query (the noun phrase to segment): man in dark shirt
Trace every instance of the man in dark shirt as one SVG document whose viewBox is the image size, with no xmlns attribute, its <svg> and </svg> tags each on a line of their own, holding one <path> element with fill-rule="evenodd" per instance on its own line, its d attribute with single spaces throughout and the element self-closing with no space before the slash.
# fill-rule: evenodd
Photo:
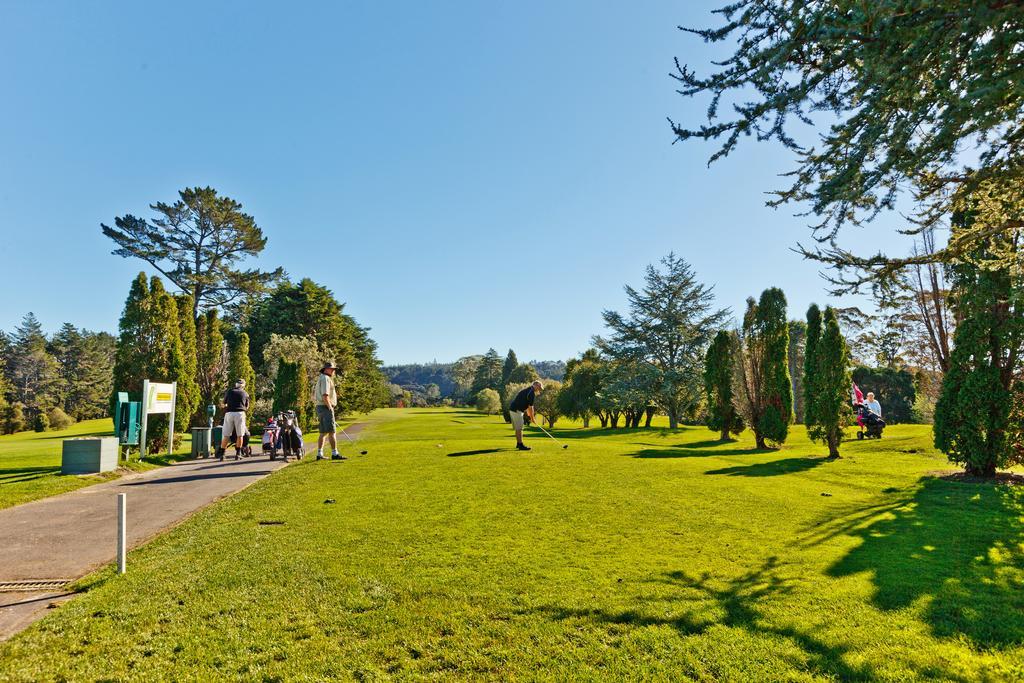
<svg viewBox="0 0 1024 683">
<path fill-rule="evenodd" d="M 246 420 L 246 412 L 249 407 L 249 397 L 245 389 L 245 379 L 238 379 L 233 387 L 225 393 L 223 401 L 225 409 L 222 431 L 222 441 L 217 453 L 218 458 L 223 459 L 225 451 L 233 435 L 236 448 L 236 453 L 240 454 L 242 450 L 244 437 L 247 431 Z"/>
<path fill-rule="evenodd" d="M 528 415 L 532 423 L 534 419 L 534 404 L 536 395 L 542 392 L 543 387 L 541 381 L 534 381 L 530 386 L 520 391 L 511 402 L 509 407 L 511 420 L 515 431 L 518 450 L 532 450 L 522 442 L 523 440 L 524 415 Z"/>
</svg>

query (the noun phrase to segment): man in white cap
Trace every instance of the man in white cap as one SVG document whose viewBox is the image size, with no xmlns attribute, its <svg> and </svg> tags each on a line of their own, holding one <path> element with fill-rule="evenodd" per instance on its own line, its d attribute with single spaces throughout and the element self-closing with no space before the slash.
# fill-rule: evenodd
<svg viewBox="0 0 1024 683">
<path fill-rule="evenodd" d="M 228 390 L 224 396 L 223 402 L 225 409 L 222 431 L 222 440 L 216 456 L 222 460 L 233 435 L 237 454 L 241 454 L 243 446 L 244 437 L 247 431 L 246 416 L 250 400 L 245 388 L 246 384 L 245 379 L 238 379 L 235 383 L 233 388 Z"/>
<path fill-rule="evenodd" d="M 542 392 L 543 386 L 539 380 L 534 380 L 532 384 L 518 393 L 509 405 L 511 421 L 514 428 L 517 441 L 517 449 L 522 451 L 531 450 L 523 441 L 524 416 L 529 416 L 531 422 L 535 420 L 534 405 L 536 395 Z"/>
</svg>

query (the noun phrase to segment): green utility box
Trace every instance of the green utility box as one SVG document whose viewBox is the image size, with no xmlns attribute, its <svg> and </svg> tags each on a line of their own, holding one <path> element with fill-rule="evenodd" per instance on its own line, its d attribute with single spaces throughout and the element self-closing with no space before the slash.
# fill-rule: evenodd
<svg viewBox="0 0 1024 683">
<path fill-rule="evenodd" d="M 139 435 L 141 419 L 141 401 L 128 401 L 128 392 L 118 392 L 118 398 L 115 411 L 115 426 L 117 438 L 120 445 L 139 445 Z"/>
<path fill-rule="evenodd" d="M 212 443 L 215 448 L 219 448 L 222 442 L 223 434 L 223 425 L 219 425 L 212 428 Z"/>
<path fill-rule="evenodd" d="M 61 474 L 91 474 L 115 470 L 118 465 L 118 439 L 114 437 L 99 437 L 97 438 L 83 438 L 67 439 L 63 441 Z"/>
<path fill-rule="evenodd" d="M 191 456 L 194 458 L 204 458 L 209 457 L 211 450 L 211 428 L 207 427 L 199 427 L 197 428 L 192 428 Z"/>
</svg>

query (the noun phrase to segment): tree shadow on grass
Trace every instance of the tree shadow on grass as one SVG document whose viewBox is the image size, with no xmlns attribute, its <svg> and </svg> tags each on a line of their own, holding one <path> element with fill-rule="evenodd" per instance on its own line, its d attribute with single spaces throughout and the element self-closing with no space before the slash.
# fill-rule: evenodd
<svg viewBox="0 0 1024 683">
<path fill-rule="evenodd" d="M 485 415 L 479 411 L 466 409 L 459 410 L 447 409 L 440 410 L 434 409 L 414 409 L 416 415 L 445 415 L 447 416 L 454 415 L 482 417 Z"/>
<path fill-rule="evenodd" d="M 273 473 L 273 470 L 259 470 L 257 471 L 223 471 L 215 473 L 199 473 L 191 475 L 185 475 L 174 477 L 148 479 L 126 483 L 122 486 L 145 486 L 204 481 L 218 479 L 244 477 L 261 477 Z"/>
<path fill-rule="evenodd" d="M 747 455 L 769 453 L 776 452 L 771 449 L 743 448 L 726 448 L 701 450 L 682 446 L 675 446 L 666 448 L 645 449 L 624 455 L 636 458 L 692 458 L 731 455 Z"/>
<path fill-rule="evenodd" d="M 731 580 L 714 577 L 706 572 L 696 576 L 683 571 L 671 571 L 655 581 L 671 586 L 679 592 L 671 596 L 652 598 L 641 596 L 637 600 L 643 607 L 620 611 L 555 607 L 539 609 L 559 621 L 581 620 L 627 627 L 671 626 L 684 636 L 700 635 L 717 626 L 741 629 L 755 637 L 763 637 L 770 641 L 783 638 L 798 647 L 803 656 L 787 662 L 796 670 L 808 669 L 844 680 L 871 680 L 873 672 L 867 663 L 857 666 L 844 661 L 849 648 L 828 642 L 792 627 L 776 625 L 759 610 L 759 603 L 791 593 L 794 588 L 792 581 L 781 576 L 779 559 L 771 557 L 759 567 Z M 788 658 L 779 647 L 780 657 Z"/>
<path fill-rule="evenodd" d="M 1010 647 L 1024 643 L 1024 486 L 960 483 L 927 476 L 912 493 L 893 500 L 852 511 L 809 529 L 804 545 L 812 545 L 842 535 L 860 538 L 862 542 L 828 569 L 829 576 L 842 577 L 870 571 L 876 591 L 872 601 L 883 610 L 900 610 L 919 603 L 923 618 L 938 637 L 966 637 L 979 649 Z"/>
<path fill-rule="evenodd" d="M 112 430 L 105 430 L 103 431 L 91 432 L 87 433 L 77 434 L 70 436 L 66 433 L 48 434 L 43 436 L 36 432 L 29 440 L 34 441 L 56 440 L 77 439 L 89 438 L 114 437 Z"/>
<path fill-rule="evenodd" d="M 615 428 L 606 427 L 574 428 L 565 428 L 547 429 L 559 439 L 586 439 L 610 436 L 638 435 L 653 438 L 660 438 L 679 437 L 687 432 L 688 427 L 681 427 L 675 431 L 661 427 L 628 427 L 621 427 Z"/>
<path fill-rule="evenodd" d="M 636 458 L 658 459 L 665 458 L 689 458 L 715 456 L 740 455 L 748 455 L 777 452 L 773 449 L 761 449 L 754 447 L 741 447 L 736 440 L 731 439 L 726 441 L 715 439 L 709 439 L 701 441 L 667 445 L 647 442 L 634 442 L 633 445 L 653 447 L 624 455 Z"/>
<path fill-rule="evenodd" d="M 8 484 L 21 483 L 48 476 L 60 474 L 61 466 L 49 466 L 44 467 L 5 468 L 0 469 L 0 485 Z"/>
<path fill-rule="evenodd" d="M 722 440 L 716 439 L 709 439 L 701 441 L 679 444 L 679 448 L 691 450 L 710 449 L 715 449 L 718 447 L 729 444 L 733 444 L 738 441 L 735 439 Z M 759 450 L 766 451 L 770 449 L 756 449 Z"/>
<path fill-rule="evenodd" d="M 183 462 L 192 459 L 191 453 L 176 453 L 169 456 L 166 452 L 161 454 L 151 454 L 141 459 L 141 462 L 147 463 L 160 466 L 166 466 Z"/>
<path fill-rule="evenodd" d="M 773 460 L 768 462 L 729 467 L 705 472 L 709 475 L 717 475 L 755 477 L 762 477 L 775 476 L 807 471 L 819 466 L 829 460 L 825 458 L 794 457 L 778 460 Z"/>
<path fill-rule="evenodd" d="M 506 451 L 510 449 L 493 448 L 491 449 L 483 449 L 449 453 L 446 457 L 458 457 L 496 453 Z"/>
</svg>

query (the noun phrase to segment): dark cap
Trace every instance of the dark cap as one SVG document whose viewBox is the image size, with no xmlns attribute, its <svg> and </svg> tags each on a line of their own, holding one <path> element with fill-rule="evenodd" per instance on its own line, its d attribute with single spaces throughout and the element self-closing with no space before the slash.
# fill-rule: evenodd
<svg viewBox="0 0 1024 683">
<path fill-rule="evenodd" d="M 329 361 L 324 363 L 323 367 L 321 368 L 321 372 L 328 369 L 337 369 L 333 362 Z"/>
</svg>

